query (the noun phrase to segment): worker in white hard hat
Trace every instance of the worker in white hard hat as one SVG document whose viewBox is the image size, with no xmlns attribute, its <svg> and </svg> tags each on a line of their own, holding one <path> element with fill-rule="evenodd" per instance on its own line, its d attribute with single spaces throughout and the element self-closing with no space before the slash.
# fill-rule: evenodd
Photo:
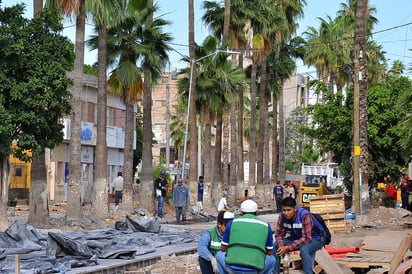
<svg viewBox="0 0 412 274">
<path fill-rule="evenodd" d="M 226 211 L 219 211 L 217 218 L 217 224 L 213 227 L 202 234 L 199 240 L 197 249 L 199 256 L 198 260 L 199 264 L 202 274 L 214 274 L 217 269 L 215 256 L 221 249 L 221 240 L 227 224 L 233 220 L 235 216 L 232 212 Z"/>
<path fill-rule="evenodd" d="M 221 250 L 216 256 L 219 273 L 242 273 L 246 272 L 250 273 L 269 274 L 273 271 L 275 264 L 275 260 L 272 255 L 273 245 L 272 228 L 268 223 L 257 217 L 258 213 L 258 206 L 256 202 L 250 199 L 243 201 L 240 207 L 240 216 L 227 225 L 221 241 Z"/>
</svg>

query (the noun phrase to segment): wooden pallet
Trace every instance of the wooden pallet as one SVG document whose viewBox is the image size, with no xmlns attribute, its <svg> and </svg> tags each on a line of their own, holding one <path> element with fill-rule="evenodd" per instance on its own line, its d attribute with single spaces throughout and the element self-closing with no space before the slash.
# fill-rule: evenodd
<svg viewBox="0 0 412 274">
<path fill-rule="evenodd" d="M 348 253 L 346 258 L 335 258 L 335 261 L 339 264 L 352 268 L 360 268 L 367 269 L 374 267 L 389 268 L 389 274 L 393 274 L 401 262 L 409 258 L 406 254 L 412 243 L 412 231 L 386 231 L 376 235 L 366 236 L 361 246 L 361 249 L 359 253 Z"/>
<path fill-rule="evenodd" d="M 310 200 L 310 210 L 312 213 L 316 213 L 321 215 L 325 221 L 326 224 L 331 232 L 342 232 L 342 231 L 346 232 L 346 219 L 344 198 L 344 194 L 331 194 L 329 195 L 324 195 L 312 197 Z"/>
</svg>

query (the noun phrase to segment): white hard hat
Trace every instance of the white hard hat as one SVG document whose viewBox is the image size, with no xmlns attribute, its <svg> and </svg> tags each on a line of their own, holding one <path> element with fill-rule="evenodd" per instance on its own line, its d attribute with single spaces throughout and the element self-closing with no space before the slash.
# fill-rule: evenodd
<svg viewBox="0 0 412 274">
<path fill-rule="evenodd" d="M 235 215 L 234 217 L 234 213 L 227 211 L 224 213 L 223 219 L 234 219 Z"/>
<path fill-rule="evenodd" d="M 248 200 L 243 201 L 240 207 L 240 210 L 245 213 L 253 213 L 257 211 L 258 210 L 258 206 L 256 202 L 250 199 L 246 199 Z"/>
</svg>

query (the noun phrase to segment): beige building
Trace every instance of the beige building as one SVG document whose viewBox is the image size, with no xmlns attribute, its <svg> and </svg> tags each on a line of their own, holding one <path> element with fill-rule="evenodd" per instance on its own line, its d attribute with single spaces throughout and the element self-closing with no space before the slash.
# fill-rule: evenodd
<svg viewBox="0 0 412 274">
<path fill-rule="evenodd" d="M 177 155 L 178 151 L 173 145 L 170 135 L 170 128 L 169 126 L 171 122 L 170 118 L 172 113 L 174 113 L 173 105 L 177 103 L 179 94 L 178 93 L 178 81 L 176 72 L 164 72 L 152 90 L 152 128 L 157 144 L 154 144 L 152 150 L 154 163 L 159 163 L 161 158 L 165 160 L 169 159 L 169 164 L 173 164 L 178 157 Z M 167 154 L 167 148 L 169 148 L 169 154 Z M 186 116 L 186 112 L 181 114 Z"/>
<path fill-rule="evenodd" d="M 97 132 L 97 78 L 85 75 L 81 95 L 81 189 L 82 201 L 87 202 L 91 199 L 92 190 L 94 179 L 94 169 L 95 151 Z M 117 171 L 122 171 L 124 160 L 125 115 L 125 105 L 119 98 L 108 93 L 107 96 L 107 125 L 106 142 L 107 140 L 108 183 L 112 181 L 117 175 Z M 70 117 L 64 118 L 63 142 L 52 150 L 49 155 L 47 162 L 48 170 L 48 185 L 50 192 L 50 200 L 57 202 L 63 202 L 67 201 L 68 180 L 69 172 L 70 135 L 71 125 Z M 136 131 L 134 134 L 134 148 L 135 150 Z"/>
</svg>

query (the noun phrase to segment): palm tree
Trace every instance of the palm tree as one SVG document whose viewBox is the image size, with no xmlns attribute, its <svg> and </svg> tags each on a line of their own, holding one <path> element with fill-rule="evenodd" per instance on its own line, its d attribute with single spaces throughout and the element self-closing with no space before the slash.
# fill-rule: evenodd
<svg viewBox="0 0 412 274">
<path fill-rule="evenodd" d="M 227 25 L 225 22 L 230 21 L 229 30 L 230 41 L 223 45 L 229 45 L 232 50 L 242 52 L 238 55 L 238 67 L 243 68 L 243 53 L 250 43 L 248 41 L 247 34 L 250 29 L 248 25 L 251 9 L 245 7 L 251 3 L 245 3 L 242 1 L 232 0 L 230 4 L 230 10 L 226 8 L 229 2 L 225 0 L 225 7 L 215 2 L 205 1 L 203 7 L 206 11 L 202 18 L 206 25 L 210 26 L 213 32 L 216 37 L 225 37 L 224 30 Z M 244 86 L 237 86 L 238 91 L 237 104 L 232 104 L 232 108 L 230 114 L 231 127 L 230 162 L 231 171 L 229 177 L 229 181 L 232 185 L 231 193 L 237 193 L 233 196 L 241 196 L 243 191 L 244 175 L 243 165 L 244 161 L 243 150 L 243 92 Z M 221 172 L 220 169 L 213 169 L 213 172 Z M 220 162 L 221 157 L 217 156 L 218 161 Z M 230 20 L 226 18 L 230 13 Z M 232 189 L 236 186 L 236 190 Z M 221 38 L 225 41 L 228 40 Z"/>
<path fill-rule="evenodd" d="M 214 124 L 216 119 L 221 122 L 223 116 L 229 111 L 229 106 L 234 104 L 234 99 L 238 99 L 232 95 L 236 95 L 235 86 L 241 84 L 244 79 L 243 70 L 231 67 L 231 63 L 227 59 L 228 55 L 221 52 L 215 56 L 211 56 L 202 60 L 196 67 L 197 71 L 197 102 L 196 100 L 197 110 L 200 114 L 200 122 L 205 126 L 205 136 L 203 153 L 202 154 L 205 160 L 205 167 L 206 174 L 210 174 L 211 170 L 211 154 L 212 150 L 211 143 L 211 128 Z M 220 43 L 216 37 L 209 36 L 204 41 L 202 47 L 196 46 L 196 55 L 201 58 L 215 52 Z M 179 81 L 179 89 L 182 93 L 182 98 L 187 98 L 187 93 L 189 82 L 187 77 Z M 213 181 L 213 186 L 212 201 L 216 201 L 220 196 L 218 181 Z M 220 160 L 214 159 L 213 163 L 220 165 Z M 188 68 L 181 72 L 189 75 Z M 216 141 L 222 139 L 217 136 L 220 133 L 216 133 Z M 214 148 L 217 149 L 217 144 Z"/>
<path fill-rule="evenodd" d="M 50 217 L 48 203 L 49 205 L 49 200 L 48 195 L 44 195 L 44 193 L 49 193 L 46 185 L 47 181 L 46 170 L 46 163 L 45 161 L 46 153 L 44 152 L 38 155 L 34 155 L 32 161 L 31 176 L 30 199 L 31 201 L 37 201 L 35 205 L 34 202 L 30 204 L 29 212 L 29 216 L 28 223 L 33 224 L 42 224 L 49 223 L 49 219 Z M 43 0 L 33 0 L 33 15 L 35 18 L 38 17 L 43 8 Z"/>
<path fill-rule="evenodd" d="M 194 60 L 196 60 L 195 43 L 194 18 L 194 0 L 188 0 L 188 12 L 189 10 L 188 19 L 189 23 L 188 36 L 189 51 L 191 75 L 191 79 L 190 80 L 192 84 L 190 92 L 191 96 L 189 110 L 189 135 L 192 141 L 189 144 L 189 162 L 190 166 L 189 173 L 189 189 L 191 194 L 190 197 L 194 197 L 197 190 L 197 177 L 198 173 L 197 162 L 197 143 L 193 140 L 197 140 L 196 112 L 195 106 L 196 98 L 196 64 Z"/>
<path fill-rule="evenodd" d="M 107 196 L 108 185 L 107 176 L 107 144 L 106 140 L 107 130 L 107 72 L 107 27 L 113 20 L 113 14 L 117 14 L 117 12 L 120 8 L 120 1 L 104 0 L 106 1 L 89 1 L 87 9 L 91 11 L 98 35 L 97 42 L 96 44 L 96 38 L 88 41 L 88 45 L 93 49 L 98 48 L 98 87 L 97 110 L 97 130 L 96 151 L 95 164 L 92 206 L 92 212 L 95 217 L 103 218 L 109 215 Z"/>
<path fill-rule="evenodd" d="M 46 7 L 51 8 L 59 8 L 62 14 L 69 16 L 73 14 L 76 16 L 75 58 L 74 68 L 72 76 L 74 82 L 72 90 L 72 112 L 71 116 L 70 147 L 70 160 L 69 167 L 70 173 L 68 186 L 68 204 L 66 214 L 68 217 L 76 219 L 81 219 L 83 215 L 82 211 L 81 180 L 81 167 L 80 169 L 81 160 L 81 93 L 83 86 L 84 49 L 85 31 L 85 21 L 86 15 L 85 4 L 85 0 L 65 0 L 53 1 L 46 1 Z"/>
<path fill-rule="evenodd" d="M 114 92 L 122 98 L 126 105 L 125 162 L 125 167 L 124 174 L 129 173 L 127 176 L 131 177 L 132 168 L 126 169 L 126 165 L 132 165 L 133 160 L 127 160 L 133 156 L 133 133 L 135 126 L 133 104 L 138 101 L 144 99 L 143 105 L 144 111 L 144 131 L 149 133 L 150 137 L 149 141 L 146 140 L 146 133 L 143 138 L 143 164 L 141 205 L 148 209 L 153 209 L 153 199 L 151 194 L 153 190 L 152 178 L 148 179 L 148 175 L 152 176 L 152 162 L 150 158 L 150 168 L 144 159 L 147 158 L 147 148 L 151 149 L 152 136 L 151 135 L 151 98 L 150 94 L 151 86 L 159 77 L 167 59 L 167 50 L 170 48 L 165 44 L 172 39 L 170 35 L 162 32 L 162 28 L 169 23 L 159 18 L 152 21 L 150 19 L 157 8 L 156 6 L 151 7 L 146 0 L 139 0 L 137 1 L 130 1 L 122 12 L 125 16 L 125 18 L 108 29 L 108 53 L 109 67 L 114 67 L 109 78 L 109 84 Z M 126 183 L 126 188 L 130 187 L 130 191 L 125 191 L 131 193 L 131 185 L 127 185 L 131 180 L 124 179 Z M 143 82 L 143 72 L 145 77 Z"/>
</svg>

